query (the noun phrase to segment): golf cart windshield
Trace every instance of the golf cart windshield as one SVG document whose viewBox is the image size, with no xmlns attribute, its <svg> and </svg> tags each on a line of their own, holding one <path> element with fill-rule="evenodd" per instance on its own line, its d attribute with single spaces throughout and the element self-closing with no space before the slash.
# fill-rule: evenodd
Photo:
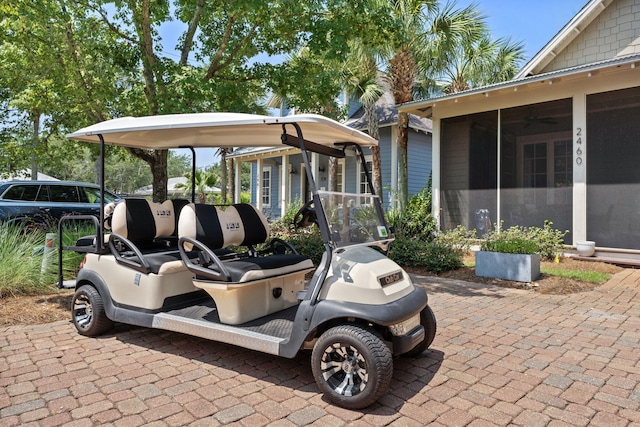
<svg viewBox="0 0 640 427">
<path fill-rule="evenodd" d="M 384 248 L 394 239 L 384 220 L 379 197 L 374 195 L 368 194 L 341 193 L 325 191 L 317 191 L 327 218 L 331 243 L 337 248 L 358 245 L 379 246 Z"/>
</svg>

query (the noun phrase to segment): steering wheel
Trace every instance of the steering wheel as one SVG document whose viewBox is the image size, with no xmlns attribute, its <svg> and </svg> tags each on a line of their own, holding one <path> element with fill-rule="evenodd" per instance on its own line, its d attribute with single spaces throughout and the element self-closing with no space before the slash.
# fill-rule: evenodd
<svg viewBox="0 0 640 427">
<path fill-rule="evenodd" d="M 306 227 L 318 222 L 315 210 L 311 207 L 313 204 L 313 200 L 309 200 L 297 211 L 294 217 L 293 223 L 296 228 Z"/>
</svg>

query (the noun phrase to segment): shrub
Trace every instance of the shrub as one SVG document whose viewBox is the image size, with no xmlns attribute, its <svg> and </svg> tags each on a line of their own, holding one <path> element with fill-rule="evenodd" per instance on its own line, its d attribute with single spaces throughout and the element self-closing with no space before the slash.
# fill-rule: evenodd
<svg viewBox="0 0 640 427">
<path fill-rule="evenodd" d="M 420 192 L 409 199 L 405 210 L 401 211 L 397 209 L 390 210 L 386 216 L 388 224 L 396 229 L 396 236 L 404 236 L 424 240 L 433 240 L 436 223 L 432 215 L 432 201 L 431 180 L 429 180 L 426 186 Z"/>
<path fill-rule="evenodd" d="M 30 293 L 45 289 L 49 283 L 47 275 L 41 275 L 41 269 L 43 254 L 41 248 L 45 240 L 45 233 L 39 229 L 28 230 L 22 225 L 0 225 L 0 296 Z"/>
<path fill-rule="evenodd" d="M 390 258 L 403 267 L 418 267 L 425 268 L 430 271 L 437 273 L 458 268 L 462 266 L 462 260 L 464 252 L 448 243 L 440 241 L 436 239 L 431 241 L 423 241 L 403 236 L 400 236 L 392 243 L 389 254 Z"/>
<path fill-rule="evenodd" d="M 527 227 L 513 226 L 506 230 L 502 231 L 495 231 L 486 235 L 486 240 L 482 243 L 481 250 L 509 253 L 524 254 L 540 253 L 542 259 L 551 260 L 562 253 L 564 244 L 563 240 L 568 231 L 563 232 L 552 228 L 553 222 L 546 220 L 544 224 L 543 228 L 535 227 Z"/>
<path fill-rule="evenodd" d="M 533 241 L 520 238 L 508 238 L 503 236 L 496 239 L 484 241 L 481 247 L 481 250 L 494 252 L 518 254 L 534 254 L 538 252 L 538 245 Z"/>
</svg>

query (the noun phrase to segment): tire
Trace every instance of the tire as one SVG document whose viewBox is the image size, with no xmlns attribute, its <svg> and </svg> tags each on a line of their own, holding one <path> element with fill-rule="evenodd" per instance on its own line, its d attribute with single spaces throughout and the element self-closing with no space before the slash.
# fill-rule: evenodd
<svg viewBox="0 0 640 427">
<path fill-rule="evenodd" d="M 342 325 L 330 329 L 321 335 L 314 347 L 311 358 L 313 375 L 318 386 L 328 400 L 336 405 L 349 409 L 361 409 L 374 403 L 383 393 L 391 382 L 393 371 L 393 364 L 391 351 L 381 337 L 375 332 L 353 325 Z"/>
<path fill-rule="evenodd" d="M 77 330 L 81 335 L 90 336 L 97 336 L 102 334 L 112 328 L 114 322 L 106 316 L 103 300 L 99 293 L 93 286 L 88 285 L 84 285 L 77 289 L 74 295 L 71 309 L 72 313 L 72 321 Z"/>
<path fill-rule="evenodd" d="M 414 357 L 419 355 L 429 348 L 433 341 L 435 337 L 437 327 L 435 315 L 428 305 L 420 312 L 420 321 L 425 331 L 425 336 L 424 340 L 411 350 L 406 353 L 405 352 L 405 356 Z"/>
</svg>

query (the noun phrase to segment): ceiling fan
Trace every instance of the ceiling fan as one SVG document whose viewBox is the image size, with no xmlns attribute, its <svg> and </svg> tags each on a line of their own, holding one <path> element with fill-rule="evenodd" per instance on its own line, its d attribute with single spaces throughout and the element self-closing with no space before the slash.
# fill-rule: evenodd
<svg viewBox="0 0 640 427">
<path fill-rule="evenodd" d="M 527 123 L 523 126 L 526 128 L 533 124 L 549 124 L 554 125 L 558 123 L 556 119 L 552 117 L 540 117 L 534 113 L 534 108 L 530 108 L 528 116 L 524 116 L 524 121 Z"/>
</svg>

